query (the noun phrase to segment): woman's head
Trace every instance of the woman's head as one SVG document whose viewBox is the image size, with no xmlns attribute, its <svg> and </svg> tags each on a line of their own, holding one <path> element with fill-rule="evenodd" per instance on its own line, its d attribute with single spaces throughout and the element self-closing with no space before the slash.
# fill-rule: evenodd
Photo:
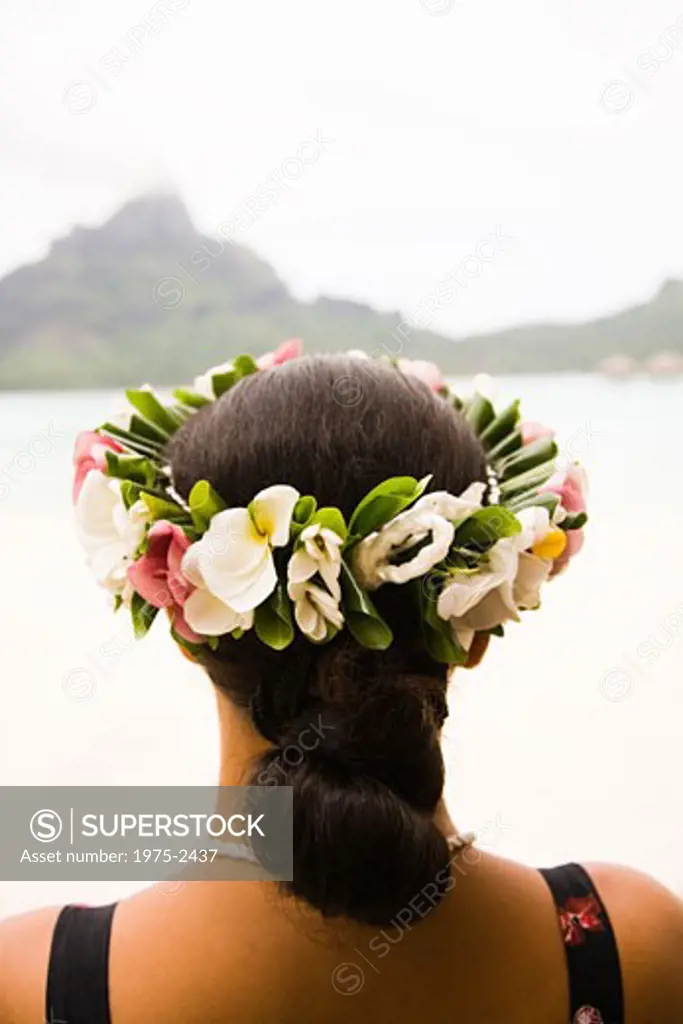
<svg viewBox="0 0 683 1024">
<path fill-rule="evenodd" d="M 345 915 L 369 924 L 387 923 L 410 898 L 445 872 L 449 850 L 432 820 L 444 785 L 439 733 L 446 715 L 446 669 L 427 656 L 421 641 L 419 617 L 405 589 L 388 585 L 376 593 L 376 605 L 393 630 L 395 640 L 387 652 L 366 651 L 344 630 L 325 645 L 315 645 L 299 634 L 286 651 L 274 652 L 248 633 L 238 642 L 224 637 L 215 651 L 200 654 L 213 681 L 236 705 L 248 711 L 255 728 L 273 745 L 254 768 L 252 783 L 294 786 L 294 880 L 287 888 L 328 916 Z M 432 476 L 431 488 L 459 495 L 470 483 L 487 479 L 483 447 L 460 414 L 423 384 L 380 363 L 345 357 L 312 357 L 248 377 L 195 415 L 175 434 L 169 452 L 175 488 L 186 499 L 195 482 L 206 479 L 229 506 L 246 506 L 261 489 L 284 482 L 349 516 L 366 493 L 389 476 Z"/>
</svg>

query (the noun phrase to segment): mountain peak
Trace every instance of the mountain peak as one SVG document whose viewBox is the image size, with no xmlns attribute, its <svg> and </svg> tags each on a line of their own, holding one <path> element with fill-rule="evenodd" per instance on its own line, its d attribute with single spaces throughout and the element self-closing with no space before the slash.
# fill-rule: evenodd
<svg viewBox="0 0 683 1024">
<path fill-rule="evenodd" d="M 197 234 L 186 207 L 178 195 L 171 193 L 159 193 L 146 195 L 130 200 L 105 223 L 101 230 L 108 234 L 114 233 L 122 239 L 139 244 L 151 239 L 156 242 L 186 239 Z"/>
<path fill-rule="evenodd" d="M 683 304 L 683 281 L 669 278 L 664 281 L 657 295 L 657 301 L 668 303 L 673 303 L 679 305 Z"/>
</svg>

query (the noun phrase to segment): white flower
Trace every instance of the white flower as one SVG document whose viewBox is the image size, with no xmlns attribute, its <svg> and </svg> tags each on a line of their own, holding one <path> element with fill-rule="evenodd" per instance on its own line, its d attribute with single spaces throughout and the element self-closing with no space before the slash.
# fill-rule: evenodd
<svg viewBox="0 0 683 1024">
<path fill-rule="evenodd" d="M 314 524 L 305 528 L 300 535 L 301 544 L 291 557 L 288 567 L 288 583 L 297 584 L 310 580 L 315 574 L 319 574 L 330 592 L 337 601 L 340 599 L 339 577 L 341 568 L 341 547 L 343 540 L 337 533 L 319 524 Z"/>
<path fill-rule="evenodd" d="M 519 557 L 518 571 L 514 583 L 513 594 L 516 605 L 521 610 L 529 610 L 537 608 L 540 604 L 540 594 L 542 586 L 548 579 L 552 566 L 552 561 L 527 552 L 522 552 Z"/>
<path fill-rule="evenodd" d="M 80 541 L 86 553 L 88 562 L 98 582 L 112 594 L 120 596 L 126 594 L 127 570 L 144 536 L 149 513 L 143 502 L 138 501 L 127 511 L 121 493 L 121 484 L 119 480 L 110 478 L 98 470 L 91 470 L 83 482 L 75 508 L 77 530 Z"/>
<path fill-rule="evenodd" d="M 216 400 L 216 395 L 213 387 L 212 378 L 216 375 L 230 373 L 234 368 L 233 362 L 230 361 L 223 364 L 218 365 L 209 369 L 194 379 L 193 390 L 211 400 Z"/>
<path fill-rule="evenodd" d="M 423 575 L 446 557 L 453 540 L 455 529 L 453 524 L 437 513 L 422 509 L 413 508 L 397 516 L 376 533 L 371 534 L 353 547 L 352 556 L 354 574 L 363 587 L 370 590 L 376 589 L 384 583 L 401 584 Z M 398 564 L 393 564 L 391 559 L 403 554 L 427 539 L 431 534 L 431 539 L 417 551 L 413 558 Z"/>
<path fill-rule="evenodd" d="M 488 552 L 488 561 L 472 573 L 453 571 L 450 582 L 442 590 L 437 602 L 437 613 L 443 620 L 450 620 L 454 626 L 463 626 L 476 631 L 490 629 L 511 618 L 517 618 L 517 610 L 513 598 L 513 582 L 517 573 L 519 557 L 517 536 L 498 540 Z"/>
<path fill-rule="evenodd" d="M 274 485 L 260 492 L 248 508 L 229 509 L 214 515 L 203 537 L 189 548 L 183 559 L 182 570 L 187 579 L 197 588 L 186 601 L 184 608 L 186 621 L 198 634 L 218 636 L 237 628 L 249 629 L 253 622 L 253 612 L 275 589 L 277 578 L 272 549 L 286 545 L 289 539 L 291 517 L 300 493 L 288 485 Z"/>
<path fill-rule="evenodd" d="M 539 607 L 541 586 L 548 578 L 553 562 L 539 557 L 527 550 L 544 539 L 553 528 L 548 511 L 541 506 L 522 510 L 516 515 L 522 526 L 521 533 L 497 541 L 488 553 L 488 561 L 473 573 L 454 572 L 439 596 L 437 603 L 437 613 L 439 617 L 450 622 L 454 633 L 465 648 L 469 648 L 475 632 L 490 630 L 509 621 L 519 619 L 519 611 Z"/>
<path fill-rule="evenodd" d="M 436 513 L 453 523 L 467 518 L 482 507 L 483 498 L 486 488 L 486 484 L 481 482 L 474 482 L 459 496 L 455 496 L 443 491 L 429 493 L 420 498 L 413 506 L 413 510 L 424 510 Z"/>
<path fill-rule="evenodd" d="M 425 574 L 447 556 L 454 537 L 454 523 L 464 520 L 480 508 L 485 490 L 485 484 L 477 482 L 472 484 L 458 497 L 443 491 L 431 493 L 420 498 L 413 507 L 397 516 L 378 531 L 365 538 L 356 545 L 352 554 L 354 573 L 362 585 L 371 590 L 386 582 L 401 584 Z M 417 551 L 413 558 L 400 564 L 393 564 L 396 558 L 427 539 L 431 534 L 431 540 Z"/>
<path fill-rule="evenodd" d="M 301 546 L 293 553 L 288 565 L 288 595 L 295 604 L 295 619 L 302 632 L 314 640 L 321 641 L 327 636 L 327 622 L 339 630 L 343 624 L 343 616 L 339 608 L 341 593 L 339 578 L 341 567 L 341 546 L 344 540 L 336 533 L 318 523 L 305 528 L 300 535 Z M 320 576 L 327 589 L 311 582 L 315 575 Z"/>
<path fill-rule="evenodd" d="M 342 627 L 344 620 L 339 605 L 339 600 L 322 587 L 318 586 L 309 580 L 298 582 L 290 582 L 288 586 L 288 595 L 294 602 L 294 609 L 295 619 L 301 631 L 311 639 L 317 641 L 323 641 L 327 634 L 327 623 L 338 629 Z"/>
</svg>

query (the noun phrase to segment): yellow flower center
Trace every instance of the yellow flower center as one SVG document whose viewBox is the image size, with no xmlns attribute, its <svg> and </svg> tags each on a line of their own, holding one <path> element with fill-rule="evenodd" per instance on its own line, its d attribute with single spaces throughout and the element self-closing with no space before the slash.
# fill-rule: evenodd
<svg viewBox="0 0 683 1024">
<path fill-rule="evenodd" d="M 565 549 L 567 542 L 567 537 L 566 532 L 556 527 L 550 529 L 543 539 L 532 546 L 532 553 L 541 558 L 553 560 L 559 557 Z"/>
</svg>

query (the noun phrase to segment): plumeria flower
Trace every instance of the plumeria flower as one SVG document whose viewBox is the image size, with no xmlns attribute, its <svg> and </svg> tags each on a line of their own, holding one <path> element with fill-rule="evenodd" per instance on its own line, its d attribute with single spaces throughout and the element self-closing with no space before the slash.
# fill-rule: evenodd
<svg viewBox="0 0 683 1024">
<path fill-rule="evenodd" d="M 538 553 L 554 532 L 561 533 L 552 524 L 547 509 L 539 506 L 520 511 L 517 516 L 522 528 L 521 533 L 497 541 L 489 551 L 487 562 L 472 574 L 455 570 L 437 600 L 437 615 L 449 622 L 460 643 L 468 649 L 476 632 L 487 631 L 510 621 L 519 619 L 519 611 L 539 607 L 541 587 L 551 572 L 552 560 Z"/>
<path fill-rule="evenodd" d="M 487 562 L 473 573 L 453 569 L 449 581 L 440 593 L 437 602 L 437 615 L 450 623 L 453 630 L 458 639 L 469 636 L 470 643 L 475 632 L 489 630 L 509 620 L 519 618 L 513 595 L 513 583 L 516 576 L 519 562 L 519 550 L 515 537 L 500 539 L 490 550 Z M 469 648 L 469 642 L 463 645 Z"/>
<path fill-rule="evenodd" d="M 295 338 L 283 342 L 276 350 L 265 354 L 258 358 L 257 363 L 259 370 L 269 369 L 283 364 L 291 359 L 299 357 L 303 354 L 303 343 L 301 339 Z M 230 373 L 234 370 L 234 364 L 232 360 L 211 368 L 195 378 L 193 388 L 198 393 L 211 400 L 215 400 L 216 396 L 213 384 L 213 376 Z"/>
<path fill-rule="evenodd" d="M 532 421 L 523 421 L 520 425 L 522 440 L 522 444 L 525 446 L 545 438 L 552 439 L 555 437 L 555 431 L 545 425 Z"/>
<path fill-rule="evenodd" d="M 76 439 L 73 458 L 75 469 L 75 475 L 73 487 L 73 502 L 77 501 L 85 478 L 91 470 L 97 469 L 104 473 L 107 467 L 106 456 L 107 449 L 120 454 L 124 448 L 116 441 L 111 438 L 92 431 L 84 431 L 79 433 Z"/>
<path fill-rule="evenodd" d="M 337 630 L 342 628 L 344 620 L 343 615 L 339 607 L 339 597 L 334 596 L 329 591 L 308 579 L 300 582 L 289 582 L 288 587 L 288 595 L 294 603 L 295 620 L 301 631 L 312 640 L 320 642 L 327 637 L 328 624 Z"/>
<path fill-rule="evenodd" d="M 190 546 L 190 541 L 180 526 L 161 519 L 149 529 L 146 553 L 128 568 L 128 580 L 136 592 L 147 602 L 157 608 L 167 608 L 177 634 L 192 643 L 201 643 L 204 638 L 191 630 L 184 618 L 184 606 L 193 589 L 181 570 L 183 556 Z"/>
<path fill-rule="evenodd" d="M 270 596 L 277 584 L 277 575 L 272 551 L 288 543 L 293 509 L 299 497 L 299 492 L 289 485 L 274 485 L 260 492 L 247 508 L 232 508 L 220 512 L 213 517 L 204 536 L 189 548 L 182 560 L 182 571 L 196 589 L 184 604 L 185 618 L 191 629 L 203 635 L 218 636 L 238 628 L 249 629 L 253 623 L 253 611 Z"/>
<path fill-rule="evenodd" d="M 583 548 L 585 537 L 583 528 L 569 530 L 565 532 L 566 541 L 566 545 L 562 553 L 554 559 L 551 575 L 553 577 L 564 571 L 567 567 L 569 563 Z"/>
<path fill-rule="evenodd" d="M 587 507 L 588 485 L 587 475 L 580 463 L 572 463 L 568 470 L 555 473 L 542 488 L 543 492 L 559 494 L 562 506 L 568 513 L 575 514 L 585 512 Z"/>
<path fill-rule="evenodd" d="M 303 341 L 299 338 L 293 338 L 285 341 L 274 351 L 265 354 L 258 358 L 257 363 L 260 370 L 269 369 L 283 364 L 291 359 L 300 357 L 303 353 Z"/>
<path fill-rule="evenodd" d="M 144 503 L 139 501 L 127 510 L 122 497 L 120 481 L 108 477 L 97 468 L 88 472 L 81 486 L 75 508 L 77 532 L 81 543 L 86 553 L 88 562 L 98 582 L 113 595 L 130 597 L 127 586 L 127 571 L 144 537 L 146 525 L 149 519 L 149 512 Z"/>
<path fill-rule="evenodd" d="M 401 584 L 423 575 L 446 558 L 453 541 L 455 530 L 454 523 L 465 519 L 481 506 L 485 485 L 481 483 L 473 483 L 459 498 L 444 492 L 434 492 L 419 499 L 412 508 L 398 515 L 379 531 L 366 537 L 354 547 L 352 555 L 354 572 L 360 583 L 369 590 L 376 589 L 384 583 Z M 426 540 L 431 534 L 431 539 L 415 553 L 413 558 L 396 565 L 395 560 Z"/>
<path fill-rule="evenodd" d="M 573 463 L 568 470 L 555 473 L 542 488 L 543 492 L 551 492 L 560 496 L 558 511 L 560 519 L 566 512 L 573 515 L 587 512 L 588 479 L 584 469 L 577 463 Z M 551 575 L 555 576 L 566 568 L 572 558 L 581 551 L 584 541 L 584 530 L 580 528 L 565 532 L 566 544 L 554 557 Z"/>
<path fill-rule="evenodd" d="M 397 360 L 398 369 L 403 373 L 408 376 L 414 377 L 426 384 L 431 390 L 438 393 L 447 387 L 445 379 L 438 366 L 434 363 L 422 360 L 413 360 L 402 358 Z"/>
</svg>

